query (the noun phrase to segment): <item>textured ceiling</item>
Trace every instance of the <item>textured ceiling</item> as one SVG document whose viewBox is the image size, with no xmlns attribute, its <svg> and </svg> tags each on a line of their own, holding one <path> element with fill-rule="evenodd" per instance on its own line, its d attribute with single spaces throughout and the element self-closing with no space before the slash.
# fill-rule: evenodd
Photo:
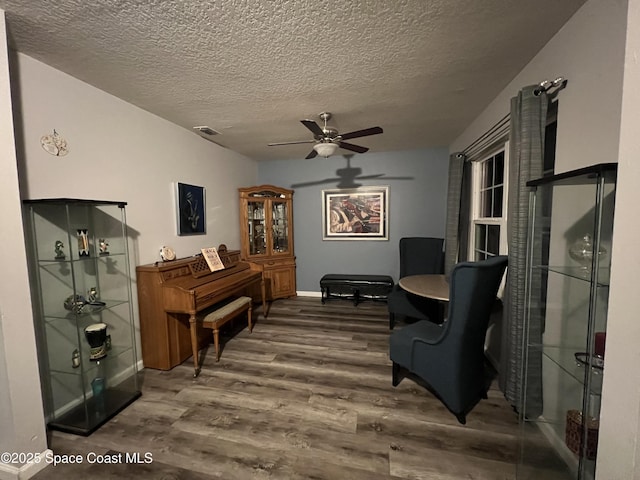
<svg viewBox="0 0 640 480">
<path fill-rule="evenodd" d="M 329 111 L 335 115 L 329 123 L 342 133 L 381 125 L 384 134 L 349 140 L 377 152 L 446 146 L 470 123 L 586 0 L 323 0 L 227 0 L 223 1 L 163 0 L 0 0 L 0 7 L 6 11 L 10 46 L 21 52 L 190 130 L 194 126 L 207 125 L 219 132 L 215 142 L 257 160 L 304 158 L 312 145 L 266 146 L 272 142 L 312 140 L 312 134 L 299 122 L 303 118 L 318 120 L 318 112 Z M 563 72 L 549 72 L 550 78 Z"/>
</svg>

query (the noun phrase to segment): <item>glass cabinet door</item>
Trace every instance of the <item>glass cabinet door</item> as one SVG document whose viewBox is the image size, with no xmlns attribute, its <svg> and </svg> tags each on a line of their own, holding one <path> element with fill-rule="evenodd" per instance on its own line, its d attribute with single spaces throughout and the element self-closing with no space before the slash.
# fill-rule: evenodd
<svg viewBox="0 0 640 480">
<path fill-rule="evenodd" d="M 605 372 L 605 345 L 609 288 L 610 254 L 612 246 L 616 172 L 616 164 L 602 164 L 529 182 L 532 188 L 528 253 L 527 296 L 521 415 L 521 439 L 517 479 L 593 479 L 595 475 L 602 385 Z"/>
<path fill-rule="evenodd" d="M 274 200 L 272 204 L 272 249 L 274 253 L 289 253 L 289 231 L 287 205 L 287 202 Z"/>
<path fill-rule="evenodd" d="M 86 200 L 54 199 L 50 200 L 25 200 L 26 235 L 28 239 L 30 275 L 45 414 L 50 428 L 81 435 L 88 435 L 140 395 L 137 377 L 137 360 L 130 285 L 125 202 L 97 202 Z"/>
<path fill-rule="evenodd" d="M 249 255 L 259 255 L 267 253 L 267 249 L 266 234 L 267 230 L 265 210 L 265 199 L 253 199 L 247 202 L 248 235 Z"/>
<path fill-rule="evenodd" d="M 254 263 L 262 269 L 264 273 L 266 294 L 268 299 L 287 298 L 296 295 L 296 266 L 294 252 L 293 209 L 293 190 L 283 188 L 272 185 L 261 185 L 257 186 L 239 188 L 240 206 L 241 259 Z M 255 295 L 259 295 L 256 289 Z"/>
</svg>

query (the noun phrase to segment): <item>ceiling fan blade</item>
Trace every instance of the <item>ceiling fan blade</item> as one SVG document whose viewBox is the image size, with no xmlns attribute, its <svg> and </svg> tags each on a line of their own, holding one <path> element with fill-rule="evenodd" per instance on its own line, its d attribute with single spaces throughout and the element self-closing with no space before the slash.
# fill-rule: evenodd
<svg viewBox="0 0 640 480">
<path fill-rule="evenodd" d="M 306 140 L 302 141 L 297 141 L 285 142 L 269 143 L 268 146 L 277 146 L 295 144 L 313 143 L 316 141 L 314 140 Z"/>
<path fill-rule="evenodd" d="M 353 151 L 359 153 L 363 153 L 368 152 L 369 148 L 340 141 L 338 144 L 341 148 Z"/>
<path fill-rule="evenodd" d="M 322 129 L 315 121 L 311 120 L 301 120 L 301 123 L 311 131 L 315 135 L 319 137 L 324 137 L 325 135 L 324 131 Z"/>
<path fill-rule="evenodd" d="M 314 150 L 313 150 L 304 158 L 306 159 L 310 159 L 315 157 L 319 154 Z"/>
<path fill-rule="evenodd" d="M 367 136 L 379 134 L 383 133 L 383 129 L 380 127 L 374 127 L 366 129 L 350 132 L 345 134 L 341 134 L 340 137 L 343 139 L 348 139 Z"/>
</svg>

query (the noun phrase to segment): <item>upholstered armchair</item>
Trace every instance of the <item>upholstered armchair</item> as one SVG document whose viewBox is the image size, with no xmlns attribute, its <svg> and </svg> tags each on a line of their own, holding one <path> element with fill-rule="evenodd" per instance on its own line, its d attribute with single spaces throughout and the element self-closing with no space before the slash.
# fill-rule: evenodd
<svg viewBox="0 0 640 480">
<path fill-rule="evenodd" d="M 405 237 L 400 239 L 399 245 L 400 257 L 400 278 L 411 275 L 426 274 L 442 274 L 444 267 L 443 239 L 430 237 Z M 389 316 L 389 328 L 393 330 L 397 317 L 407 317 L 418 320 L 426 320 L 437 321 L 439 305 L 436 300 L 424 298 L 407 292 L 396 283 L 387 299 Z"/>
<path fill-rule="evenodd" d="M 434 393 L 462 424 L 466 424 L 466 416 L 486 394 L 489 386 L 485 372 L 484 344 L 490 316 L 507 263 L 507 256 L 497 256 L 480 262 L 465 262 L 457 264 L 453 269 L 450 278 L 450 297 L 447 321 L 440 325 L 423 320 L 398 329 L 390 335 L 390 357 L 393 363 L 392 384 L 396 387 L 407 372 L 418 377 L 418 381 Z"/>
</svg>

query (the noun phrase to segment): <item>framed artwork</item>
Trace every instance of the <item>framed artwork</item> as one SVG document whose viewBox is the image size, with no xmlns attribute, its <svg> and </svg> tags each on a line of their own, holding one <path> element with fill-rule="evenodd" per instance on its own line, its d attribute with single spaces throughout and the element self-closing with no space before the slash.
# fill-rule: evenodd
<svg viewBox="0 0 640 480">
<path fill-rule="evenodd" d="M 205 188 L 183 183 L 176 183 L 177 217 L 177 228 L 179 236 L 194 235 L 201 235 L 206 233 L 205 206 Z"/>
<path fill-rule="evenodd" d="M 388 240 L 388 186 L 376 186 L 374 187 L 362 187 L 353 189 L 322 190 L 322 208 L 323 240 Z"/>
</svg>

